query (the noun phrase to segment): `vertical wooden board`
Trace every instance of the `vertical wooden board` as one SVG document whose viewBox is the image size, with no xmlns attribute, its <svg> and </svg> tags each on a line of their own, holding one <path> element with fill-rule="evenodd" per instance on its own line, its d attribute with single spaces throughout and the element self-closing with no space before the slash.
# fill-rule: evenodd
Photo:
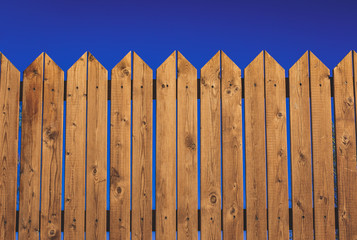
<svg viewBox="0 0 357 240">
<path fill-rule="evenodd" d="M 133 119 L 132 142 L 132 212 L 132 239 L 152 239 L 152 114 L 153 84 L 153 75 L 152 71 L 146 63 L 134 52 L 133 55 Z"/>
<path fill-rule="evenodd" d="M 220 104 L 220 51 L 201 69 L 201 139 L 201 239 L 221 239 L 221 153 Z"/>
<path fill-rule="evenodd" d="M 176 239 L 176 52 L 173 52 L 157 70 L 156 96 L 157 106 L 156 128 L 157 134 L 156 149 L 156 235 L 157 239 Z"/>
<path fill-rule="evenodd" d="M 20 73 L 4 55 L 0 53 L 0 134 L 0 139 L 1 143 L 0 148 L 0 239 L 14 240 L 16 235 L 16 207 L 17 183 L 18 144 L 19 116 L 19 104 L 20 82 Z"/>
<path fill-rule="evenodd" d="M 107 193 L 106 189 L 107 185 L 107 112 L 108 74 L 106 69 L 97 61 L 92 54 L 88 53 L 88 75 L 87 122 L 87 188 L 86 211 L 86 239 L 106 239 L 106 199 Z"/>
<path fill-rule="evenodd" d="M 117 240 L 130 239 L 130 178 L 131 150 L 130 140 L 131 128 L 131 51 L 112 69 L 111 90 L 111 145 L 110 186 L 110 239 Z"/>
<path fill-rule="evenodd" d="M 241 99 L 242 95 L 241 76 L 241 71 L 238 67 L 224 52 L 221 53 L 222 75 L 222 139 L 223 143 L 222 145 L 223 159 L 222 163 L 223 173 L 223 235 L 224 239 L 243 239 L 244 235 L 243 202 L 243 167 L 242 134 L 242 110 Z"/>
<path fill-rule="evenodd" d="M 306 52 L 294 65 L 289 71 L 290 113 L 291 144 L 292 194 L 293 228 L 293 235 L 294 239 L 308 240 L 314 238 L 313 225 L 312 189 L 311 146 L 310 109 L 310 95 L 309 72 L 309 65 L 308 52 Z"/>
<path fill-rule="evenodd" d="M 247 233 L 247 240 L 262 239 L 267 239 L 267 223 L 266 200 L 266 163 L 265 140 L 265 114 L 264 91 L 264 52 L 261 52 L 247 67 L 245 70 L 245 105 L 246 149 L 246 179 Z"/>
<path fill-rule="evenodd" d="M 197 71 L 180 52 L 177 52 L 177 69 L 178 73 L 177 86 L 177 155 L 177 177 L 178 181 L 177 186 L 177 200 L 178 214 L 177 218 L 178 224 L 178 229 L 177 238 L 180 240 L 188 239 L 197 240 L 198 236 L 197 230 L 198 228 L 198 217 L 197 213 L 198 201 L 198 183 L 197 160 Z"/>
<path fill-rule="evenodd" d="M 356 157 L 356 140 L 354 86 L 353 71 L 353 67 L 352 50 L 334 69 L 333 73 L 334 77 L 334 90 L 336 138 L 337 168 L 338 192 L 339 238 L 340 240 L 357 239 L 357 222 L 354 217 L 357 217 L 357 180 Z"/>
<path fill-rule="evenodd" d="M 312 136 L 313 162 L 314 199 L 315 236 L 315 240 L 324 239 L 335 239 L 334 189 L 333 160 L 332 131 L 331 100 L 331 94 L 329 74 L 329 69 L 314 55 L 310 52 L 310 74 L 311 108 Z"/>
<path fill-rule="evenodd" d="M 40 196 L 41 161 L 41 144 L 42 122 L 42 108 L 43 86 L 43 76 L 44 54 L 42 54 L 24 71 L 23 80 L 23 94 L 22 117 L 21 153 L 20 176 L 20 181 L 19 226 L 19 239 L 39 239 L 39 218 Z"/>
<path fill-rule="evenodd" d="M 44 73 L 43 100 L 43 116 L 42 147 L 42 172 L 41 195 L 41 239 L 61 239 L 61 203 L 62 181 L 62 155 L 63 133 L 63 107 L 64 85 L 64 73 L 50 57 L 45 53 Z"/>
<path fill-rule="evenodd" d="M 66 129 L 65 183 L 65 195 L 64 218 L 64 239 L 77 240 L 84 239 L 84 230 L 85 218 L 84 214 L 85 208 L 85 193 L 86 149 L 86 118 L 87 84 L 87 63 L 88 53 L 85 53 L 67 72 Z"/>
<path fill-rule="evenodd" d="M 265 51 L 265 87 L 266 109 L 266 133 L 268 189 L 268 213 L 269 211 L 268 223 L 269 239 L 289 239 L 289 208 L 287 158 L 287 143 L 286 120 L 286 103 L 285 70 Z"/>
</svg>

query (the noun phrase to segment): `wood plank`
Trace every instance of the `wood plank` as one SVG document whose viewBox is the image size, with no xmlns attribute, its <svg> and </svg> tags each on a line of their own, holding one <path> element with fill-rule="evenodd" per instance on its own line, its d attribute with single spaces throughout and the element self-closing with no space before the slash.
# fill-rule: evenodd
<svg viewBox="0 0 357 240">
<path fill-rule="evenodd" d="M 241 99 L 242 95 L 241 76 L 241 71 L 238 67 L 224 52 L 221 53 L 222 75 L 222 139 L 223 143 L 222 146 L 223 158 L 222 162 L 223 176 L 223 235 L 224 239 L 243 239 L 244 235 L 243 202 L 243 157 L 242 140 L 242 108 Z"/>
<path fill-rule="evenodd" d="M 267 239 L 267 224 L 266 201 L 266 166 L 265 135 L 265 114 L 264 91 L 264 52 L 261 52 L 245 69 L 245 99 L 246 155 L 246 191 L 247 223 L 247 240 L 262 239 L 260 240 Z"/>
<path fill-rule="evenodd" d="M 178 181 L 177 186 L 177 202 L 178 217 L 177 215 L 178 227 L 177 238 L 180 240 L 188 239 L 197 240 L 198 236 L 197 230 L 198 228 L 198 216 L 197 212 L 198 202 L 198 181 L 197 158 L 197 71 L 180 52 L 177 52 L 177 107 L 177 149 L 177 163 L 178 167 L 177 176 Z"/>
<path fill-rule="evenodd" d="M 132 142 L 132 189 L 135 191 L 132 191 L 132 239 L 152 239 L 152 118 L 153 76 L 152 71 L 146 63 L 134 52 L 133 55 L 133 119 Z"/>
<path fill-rule="evenodd" d="M 334 77 L 334 94 L 335 112 L 337 167 L 338 193 L 339 235 L 339 240 L 357 239 L 357 222 L 354 217 L 357 217 L 357 180 L 356 157 L 356 139 L 354 87 L 353 64 L 353 52 L 351 51 L 334 69 L 333 73 Z"/>
<path fill-rule="evenodd" d="M 42 110 L 43 88 L 43 76 L 44 54 L 42 54 L 24 71 L 23 80 L 23 94 L 22 117 L 21 153 L 20 177 L 19 230 L 19 240 L 26 239 L 39 239 L 39 224 L 40 190 L 41 166 L 41 145 L 42 123 Z"/>
<path fill-rule="evenodd" d="M 157 86 L 156 84 L 157 93 L 156 108 L 157 106 L 156 119 L 156 129 L 157 133 L 156 150 L 156 230 L 156 239 L 176 239 L 176 52 L 173 52 L 157 70 Z"/>
<path fill-rule="evenodd" d="M 87 52 L 67 71 L 67 91 L 66 114 L 66 146 L 65 169 L 65 192 L 64 225 L 64 239 L 83 240 L 84 238 L 84 230 L 85 218 L 84 214 L 85 208 L 85 188 L 86 154 L 86 124 L 87 78 L 87 62 L 88 54 Z"/>
<path fill-rule="evenodd" d="M 293 234 L 294 239 L 308 240 L 314 238 L 313 225 L 312 189 L 311 142 L 310 113 L 310 99 L 309 66 L 309 54 L 307 51 L 294 65 L 289 71 L 290 110 L 291 148 L 292 190 Z"/>
<path fill-rule="evenodd" d="M 106 239 L 106 219 L 107 173 L 107 90 L 107 86 L 108 74 L 106 69 L 96 60 L 92 54 L 88 53 L 88 72 L 87 125 L 87 191 L 86 208 L 87 212 L 86 219 L 86 239 Z"/>
<path fill-rule="evenodd" d="M 288 183 L 287 156 L 287 143 L 286 120 L 286 103 L 285 70 L 265 51 L 265 87 L 266 109 L 266 139 L 268 187 L 268 208 L 269 216 L 268 221 L 269 239 L 289 239 L 289 206 Z"/>
<path fill-rule="evenodd" d="M 131 51 L 112 69 L 112 80 L 111 93 L 112 97 L 111 104 L 111 159 L 110 168 L 111 175 L 110 202 L 110 239 L 115 240 L 130 239 L 130 194 L 131 190 L 130 186 L 131 162 L 131 92 Z"/>
<path fill-rule="evenodd" d="M 334 185 L 333 166 L 332 125 L 330 87 L 330 82 L 329 77 L 330 73 L 328 68 L 314 55 L 310 52 L 310 71 L 311 105 L 312 138 L 313 160 L 314 203 L 315 233 L 315 240 L 324 239 L 335 239 Z"/>
<path fill-rule="evenodd" d="M 0 137 L 1 141 L 0 152 L 0 239 L 14 240 L 16 237 L 16 207 L 17 185 L 18 144 L 19 118 L 20 73 L 8 59 L 1 53 L 0 54 L 0 126 Z"/>
<path fill-rule="evenodd" d="M 221 239 L 221 157 L 220 110 L 220 51 L 201 69 L 201 239 Z"/>
<path fill-rule="evenodd" d="M 63 113 L 64 73 L 52 59 L 45 53 L 44 73 L 43 100 L 43 117 L 42 148 L 42 172 L 41 195 L 41 239 L 61 239 L 61 203 L 62 181 L 62 155 L 63 133 Z"/>
</svg>

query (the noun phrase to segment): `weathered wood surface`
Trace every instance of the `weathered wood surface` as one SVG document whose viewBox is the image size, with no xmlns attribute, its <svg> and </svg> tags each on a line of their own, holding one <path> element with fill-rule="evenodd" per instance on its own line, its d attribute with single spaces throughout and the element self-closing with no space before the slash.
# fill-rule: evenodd
<svg viewBox="0 0 357 240">
<path fill-rule="evenodd" d="M 152 130 L 152 112 L 153 78 L 153 72 L 145 62 L 134 52 L 133 55 L 133 121 L 132 144 L 132 210 L 132 239 L 152 239 Z"/>
<path fill-rule="evenodd" d="M 190 239 L 195 240 L 199 237 L 197 231 L 198 225 L 198 217 L 197 213 L 198 199 L 198 186 L 197 153 L 198 149 L 197 134 L 197 71 L 187 59 L 179 52 L 177 52 L 177 135 L 177 181 L 177 226 L 178 224 L 177 237 L 179 240 Z"/>
<path fill-rule="evenodd" d="M 289 83 L 290 99 L 290 126 L 291 152 L 292 186 L 293 231 L 293 235 L 294 239 L 308 240 L 314 238 L 313 225 L 312 187 L 311 144 L 310 109 L 310 101 L 309 54 L 307 51 L 293 66 L 289 71 L 289 75 L 290 79 Z"/>
<path fill-rule="evenodd" d="M 155 237 L 159 239 L 176 239 L 176 52 L 173 52 L 157 70 L 157 83 L 156 87 L 157 91 L 156 109 L 157 107 L 156 118 L 156 140 L 156 197 L 156 225 L 157 229 Z"/>
<path fill-rule="evenodd" d="M 130 196 L 131 190 L 130 185 L 131 165 L 131 138 L 130 140 L 131 129 L 131 51 L 112 69 L 112 80 L 111 93 L 112 97 L 111 104 L 111 137 L 110 184 L 110 240 L 122 240 L 130 238 Z"/>
<path fill-rule="evenodd" d="M 20 73 L 10 61 L 0 52 L 0 142 L 1 140 L 0 149 L 0 239 L 14 240 L 16 237 L 16 207 L 17 185 L 18 148 L 19 117 Z"/>
<path fill-rule="evenodd" d="M 222 104 L 222 150 L 223 156 L 222 163 L 223 177 L 222 182 L 223 186 L 223 235 L 224 239 L 243 239 L 244 235 L 243 222 L 243 156 L 242 121 L 242 100 L 241 71 L 237 66 L 225 53 L 221 52 L 221 67 L 222 75 L 221 84 L 222 88 L 221 92 Z"/>
<path fill-rule="evenodd" d="M 85 195 L 86 151 L 86 134 L 87 80 L 87 67 L 88 53 L 86 53 L 68 70 L 67 77 L 67 90 L 66 113 L 66 133 L 65 172 L 64 225 L 64 238 L 67 239 L 80 240 L 84 239 L 84 233 L 85 217 L 84 213 L 85 209 Z"/>
</svg>

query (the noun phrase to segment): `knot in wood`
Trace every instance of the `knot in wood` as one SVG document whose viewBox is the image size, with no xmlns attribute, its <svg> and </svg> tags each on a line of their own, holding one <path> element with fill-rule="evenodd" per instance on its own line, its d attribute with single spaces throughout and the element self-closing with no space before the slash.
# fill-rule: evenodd
<svg viewBox="0 0 357 240">
<path fill-rule="evenodd" d="M 282 118 L 283 114 L 280 112 L 278 112 L 277 115 L 278 118 Z"/>
<path fill-rule="evenodd" d="M 54 229 L 50 229 L 49 232 L 49 237 L 54 237 L 56 235 L 56 231 Z"/>
<path fill-rule="evenodd" d="M 210 198 L 210 202 L 213 204 L 215 204 L 217 201 L 217 197 L 214 195 L 213 194 Z"/>
<path fill-rule="evenodd" d="M 117 187 L 117 189 L 116 189 L 118 194 L 120 194 L 122 191 L 121 187 Z"/>
</svg>

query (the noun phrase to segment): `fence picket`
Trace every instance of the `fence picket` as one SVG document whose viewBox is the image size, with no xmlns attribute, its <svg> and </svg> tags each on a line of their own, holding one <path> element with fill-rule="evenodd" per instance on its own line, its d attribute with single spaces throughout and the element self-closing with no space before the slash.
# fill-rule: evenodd
<svg viewBox="0 0 357 240">
<path fill-rule="evenodd" d="M 132 239 L 152 239 L 152 119 L 153 105 L 152 101 L 153 95 L 153 75 L 152 71 L 146 63 L 134 52 L 133 55 L 133 112 L 132 155 L 132 190 Z"/>
<path fill-rule="evenodd" d="M 294 65 L 289 71 L 290 111 L 291 147 L 292 191 L 293 230 L 293 235 L 294 239 L 300 239 L 305 240 L 313 239 L 314 234 L 313 229 L 312 187 L 311 148 L 310 106 L 310 90 L 309 67 L 309 54 L 307 51 Z"/>
<path fill-rule="evenodd" d="M 19 106 L 20 84 L 20 73 L 8 59 L 0 52 L 0 107 L 1 111 L 0 120 L 0 138 L 1 142 L 0 149 L 0 239 L 15 240 L 16 236 L 16 207 L 17 185 L 18 144 L 19 120 Z"/>
<path fill-rule="evenodd" d="M 339 240 L 357 239 L 357 221 L 353 219 L 357 216 L 357 208 L 356 204 L 357 200 L 357 184 L 352 184 L 357 182 L 356 155 L 356 138 L 354 89 L 353 68 L 352 50 L 334 69 L 333 73 L 334 77 L 334 96 L 336 136 L 337 171 L 338 189 L 339 229 Z"/>
<path fill-rule="evenodd" d="M 85 209 L 85 177 L 86 155 L 86 124 L 87 78 L 87 64 L 88 54 L 87 52 L 68 70 L 67 77 L 67 91 L 66 114 L 66 130 L 65 177 L 65 182 L 64 235 L 64 239 L 82 240 L 84 239 Z"/>
<path fill-rule="evenodd" d="M 43 98 L 42 149 L 42 163 L 41 198 L 41 239 L 61 239 L 61 203 L 62 181 L 62 155 L 63 133 L 63 110 L 64 80 L 64 73 L 50 57 L 45 53 L 44 74 Z"/>
<path fill-rule="evenodd" d="M 198 181 L 197 158 L 197 75 L 197 71 L 180 52 L 177 52 L 177 105 L 177 135 L 177 165 L 177 177 L 178 181 L 177 186 L 177 202 L 177 223 L 178 227 L 177 238 L 180 240 L 189 239 L 196 240 L 198 237 L 197 228 L 198 230 L 198 216 L 197 212 L 198 200 Z"/>
<path fill-rule="evenodd" d="M 201 239 L 217 239 L 221 238 L 221 137 L 220 133 L 221 129 L 220 118 L 221 117 L 220 110 L 220 51 L 211 58 L 211 59 L 201 70 L 201 140 L 201 224 Z"/>
<path fill-rule="evenodd" d="M 315 240 L 325 239 L 335 239 L 335 221 L 334 198 L 334 186 L 333 163 L 332 128 L 330 78 L 329 80 L 330 71 L 314 54 L 310 52 L 310 74 L 311 108 L 312 138 L 313 160 L 314 203 L 315 233 Z"/>
<path fill-rule="evenodd" d="M 111 96 L 112 96 L 111 105 L 111 147 L 110 180 L 111 184 L 110 191 L 110 240 L 119 239 L 130 239 L 130 184 L 131 144 L 130 146 L 131 141 L 130 137 L 131 131 L 131 51 L 112 69 Z"/>
<path fill-rule="evenodd" d="M 241 76 L 241 71 L 229 57 L 225 53 L 221 52 L 221 58 L 222 78 L 221 82 L 222 88 L 221 92 L 222 96 L 222 149 L 223 155 L 222 166 L 223 174 L 222 178 L 223 188 L 223 235 L 224 239 L 243 239 L 244 235 L 243 222 L 244 224 L 243 213 L 243 157 L 242 140 L 242 106 L 241 99 L 242 95 Z"/>
<path fill-rule="evenodd" d="M 21 149 L 20 176 L 20 184 L 19 221 L 19 240 L 23 239 L 38 240 L 40 235 L 39 228 L 40 189 L 41 167 L 41 144 L 42 122 L 42 106 L 43 94 L 44 54 L 42 54 L 24 71 L 23 88 L 22 123 Z"/>
<path fill-rule="evenodd" d="M 247 240 L 261 239 L 259 240 L 267 239 L 266 187 L 266 162 L 265 139 L 265 118 L 264 85 L 264 52 L 261 52 L 247 67 L 245 70 L 245 121 L 246 133 L 246 172 L 247 224 Z"/>
</svg>

